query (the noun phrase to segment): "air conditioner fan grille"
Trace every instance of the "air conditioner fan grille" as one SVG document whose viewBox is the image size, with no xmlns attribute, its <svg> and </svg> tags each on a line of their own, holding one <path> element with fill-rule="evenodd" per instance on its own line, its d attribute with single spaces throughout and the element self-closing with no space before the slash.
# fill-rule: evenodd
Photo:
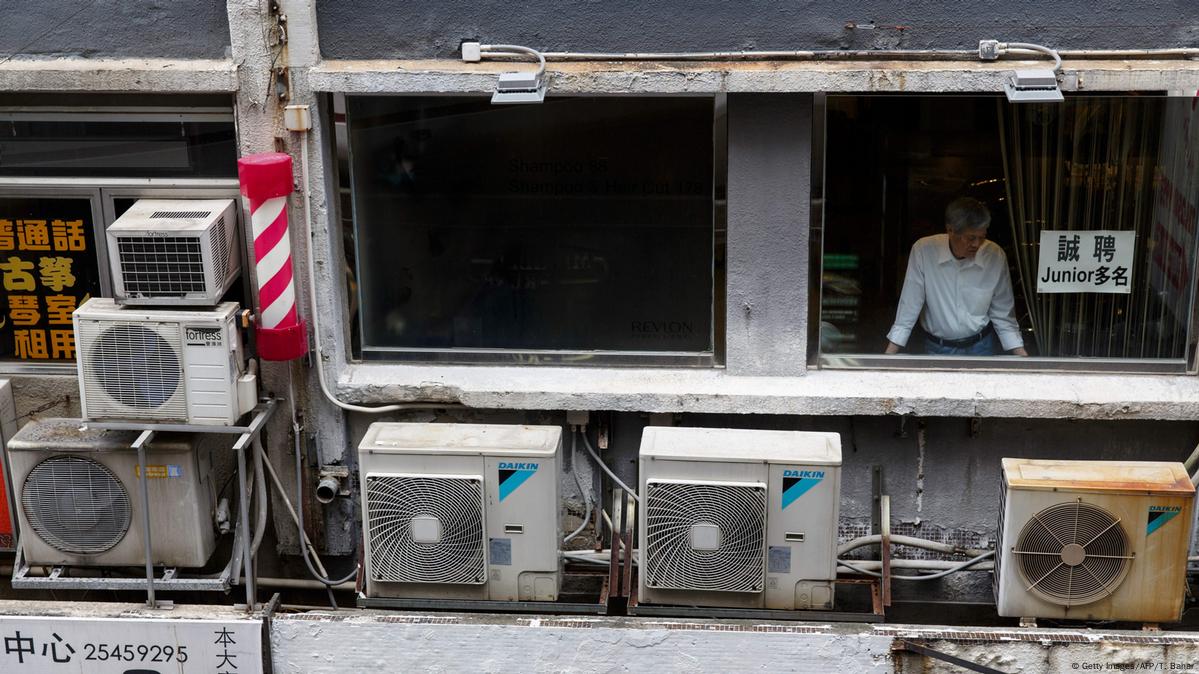
<svg viewBox="0 0 1199 674">
<path fill-rule="evenodd" d="M 75 554 L 97 554 L 109 550 L 120 542 L 129 529 L 131 517 L 131 502 L 126 489 L 112 471 L 99 462 L 83 457 L 66 455 L 48 458 L 37 464 L 25 478 L 21 491 L 21 505 L 26 518 L 39 538 L 59 551 Z"/>
<path fill-rule="evenodd" d="M 372 579 L 380 582 L 471 584 L 483 584 L 486 579 L 484 546 L 483 485 L 479 478 L 427 476 L 388 476 L 368 475 L 366 482 L 367 533 L 371 547 L 368 561 Z M 421 541 L 413 535 L 413 518 L 429 521 L 435 520 L 440 531 L 439 541 Z"/>
<path fill-rule="evenodd" d="M 764 550 L 766 491 L 759 485 L 736 485 L 705 483 L 650 482 L 647 486 L 645 514 L 647 548 L 644 571 L 647 585 L 654 588 L 701 591 L 762 592 L 764 584 Z M 713 531 L 711 548 L 693 546 L 696 526 Z"/>
<path fill-rule="evenodd" d="M 206 287 L 201 239 L 194 235 L 168 237 L 153 237 L 119 236 L 117 242 L 121 279 L 125 294 L 132 297 L 175 297 L 193 293 L 203 293 Z"/>
<path fill-rule="evenodd" d="M 108 397 L 124 406 L 141 410 L 158 410 L 175 396 L 182 384 L 183 370 L 175 347 L 160 334 L 147 326 L 131 323 L 116 323 L 106 325 L 86 355 L 87 364 L 100 387 Z"/>
<path fill-rule="evenodd" d="M 1035 514 L 1023 527 L 1013 549 L 1016 563 L 1029 591 L 1052 603 L 1068 606 L 1087 604 L 1101 599 L 1111 594 L 1124 578 L 1133 559 L 1127 535 L 1118 517 L 1103 508 L 1077 500 L 1052 506 Z"/>
</svg>

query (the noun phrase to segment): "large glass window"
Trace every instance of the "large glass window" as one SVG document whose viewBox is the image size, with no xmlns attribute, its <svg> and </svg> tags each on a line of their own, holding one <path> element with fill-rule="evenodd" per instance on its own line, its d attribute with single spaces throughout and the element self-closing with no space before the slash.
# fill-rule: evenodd
<svg viewBox="0 0 1199 674">
<path fill-rule="evenodd" d="M 1002 97 L 917 96 L 827 96 L 823 151 L 823 194 L 819 351 L 825 365 L 931 365 L 911 358 L 920 355 L 953 362 L 957 356 L 985 355 L 970 348 L 991 333 L 995 354 L 1033 358 L 965 358 L 983 366 L 1151 368 L 1182 370 L 1190 353 L 1199 193 L 1199 117 L 1188 100 L 1154 96 L 1076 96 L 1060 104 L 1011 105 Z M 991 220 L 984 230 L 960 208 L 979 210 Z M 891 341 L 906 358 L 881 358 Z"/>
<path fill-rule="evenodd" d="M 714 101 L 710 98 L 552 98 L 533 106 L 491 106 L 487 100 L 458 97 L 352 97 L 347 100 L 354 239 L 349 247 L 356 334 L 364 358 L 438 358 L 478 360 L 518 356 L 523 362 L 604 361 L 604 356 L 650 356 L 710 364 L 714 350 Z"/>
</svg>

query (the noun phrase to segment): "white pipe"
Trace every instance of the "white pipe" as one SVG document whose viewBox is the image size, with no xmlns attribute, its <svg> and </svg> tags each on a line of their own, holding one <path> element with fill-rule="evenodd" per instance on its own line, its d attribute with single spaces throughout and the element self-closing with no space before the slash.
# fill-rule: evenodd
<svg viewBox="0 0 1199 674">
<path fill-rule="evenodd" d="M 546 65 L 546 58 L 542 53 L 532 48 L 516 45 L 504 45 L 480 45 L 480 56 L 510 56 L 531 55 L 538 59 L 539 65 L 536 77 L 540 77 L 544 74 Z"/>
<path fill-rule="evenodd" d="M 959 561 L 942 560 L 897 559 L 891 559 L 891 568 L 897 568 L 927 570 L 943 570 L 956 568 L 963 563 Z M 882 562 L 878 560 L 858 560 L 848 559 L 847 561 L 863 569 L 878 570 L 882 568 Z M 970 570 L 990 570 L 994 568 L 994 562 L 985 561 L 969 566 Z"/>
<path fill-rule="evenodd" d="M 326 586 L 318 581 L 305 579 L 281 578 L 257 578 L 258 585 L 262 587 L 270 587 L 282 589 L 310 589 L 314 590 L 325 591 Z M 333 590 L 344 591 L 356 591 L 356 585 L 353 581 L 329 587 Z"/>
<path fill-rule="evenodd" d="M 911 546 L 947 554 L 959 554 L 972 557 L 989 552 L 985 549 L 966 548 L 909 536 L 899 535 L 891 535 L 890 540 L 892 544 Z M 838 546 L 837 555 L 841 556 L 855 549 L 869 545 L 881 544 L 882 535 L 872 535 L 857 538 L 846 542 Z"/>
<path fill-rule="evenodd" d="M 1062 59 L 1058 52 L 1050 48 L 1040 45 L 1029 43 L 1013 42 L 999 44 L 1000 53 L 1024 52 L 1025 53 L 1030 52 L 1043 54 L 1051 56 L 1055 61 L 1054 71 L 1060 71 L 1062 64 Z"/>
<path fill-rule="evenodd" d="M 540 52 L 546 60 L 558 62 L 585 61 L 755 61 L 782 60 L 821 60 L 836 61 L 859 60 L 978 60 L 978 50 L 826 50 L 820 51 L 798 50 L 764 51 L 740 50 L 734 51 L 677 52 Z M 1152 49 L 1062 50 L 1058 52 L 1061 57 L 1073 59 L 1140 59 L 1199 58 L 1199 48 L 1177 48 L 1173 49 Z M 520 58 L 519 54 L 493 53 L 486 56 Z M 1007 43 L 1012 46 L 1020 43 Z"/>
<path fill-rule="evenodd" d="M 592 458 L 607 475 L 640 505 L 640 499 L 636 491 L 632 489 L 619 478 L 601 459 L 587 437 L 585 430 L 580 429 L 576 431 L 582 436 L 585 449 Z"/>
</svg>

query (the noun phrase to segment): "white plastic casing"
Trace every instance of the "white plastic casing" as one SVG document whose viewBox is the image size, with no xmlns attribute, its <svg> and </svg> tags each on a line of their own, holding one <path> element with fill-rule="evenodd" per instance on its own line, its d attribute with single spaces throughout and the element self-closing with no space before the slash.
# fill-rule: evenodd
<svg viewBox="0 0 1199 674">
<path fill-rule="evenodd" d="M 232 425 L 254 405 L 254 381 L 243 381 L 244 357 L 237 321 L 238 304 L 230 302 L 202 311 L 143 309 L 119 306 L 109 298 L 93 298 L 78 308 L 73 315 L 77 341 L 77 361 L 83 418 L 90 420 L 149 421 L 211 425 Z"/>
<path fill-rule="evenodd" d="M 997 552 L 997 566 L 994 573 L 998 615 L 1009 617 L 1134 621 L 1152 623 L 1180 621 L 1186 593 L 1186 568 L 1195 492 L 1184 466 L 1176 462 L 1102 461 L 1069 461 L 1003 458 L 1002 463 L 1003 495 Z M 1045 526 L 1033 517 L 1054 506 L 1078 504 L 1101 508 L 1115 518 L 1123 531 L 1132 556 L 1125 573 L 1097 600 L 1067 606 L 1059 600 L 1050 601 L 1032 588 L 1038 579 L 1026 578 L 1019 567 L 1017 547 L 1026 525 L 1041 530 Z M 1067 545 L 1074 543 L 1068 531 L 1060 542 Z"/>
<path fill-rule="evenodd" d="M 116 303 L 141 306 L 212 306 L 218 304 L 237 278 L 241 268 L 241 244 L 239 239 L 237 210 L 233 199 L 140 199 L 107 228 L 106 233 Z"/>
<path fill-rule="evenodd" d="M 371 425 L 359 445 L 359 456 L 367 584 L 366 592 L 369 597 L 493 600 L 516 601 L 524 600 L 555 601 L 560 588 L 559 461 L 562 429 L 556 426 L 490 425 L 478 424 L 418 424 L 378 422 Z M 384 582 L 376 566 L 385 562 L 372 547 L 372 523 L 367 485 L 369 481 L 413 476 L 481 479 L 483 487 L 484 548 L 486 575 L 484 582 L 456 583 L 424 582 Z M 432 535 L 440 524 L 425 518 L 411 523 L 411 535 L 417 540 Z M 512 476 L 507 469 L 516 465 L 528 473 Z M 507 484 L 501 481 L 501 470 L 516 480 Z"/>
<path fill-rule="evenodd" d="M 65 552 L 46 542 L 31 526 L 25 507 L 17 508 L 25 561 L 32 566 L 141 566 L 145 563 L 138 453 L 129 447 L 137 436 L 137 431 L 108 431 L 81 428 L 81 419 L 51 419 L 36 420 L 25 425 L 9 443 L 8 454 L 11 460 L 17 502 L 21 504 L 28 475 L 43 461 L 57 457 L 76 457 L 94 461 L 107 468 L 123 488 L 128 515 L 128 529 L 122 538 L 106 551 L 88 554 Z M 153 563 L 157 566 L 192 568 L 202 567 L 213 553 L 216 539 L 213 514 L 214 493 L 209 450 L 198 446 L 199 435 L 160 432 L 147 447 L 147 467 L 152 535 Z M 87 493 L 76 495 L 65 492 L 59 502 L 59 510 L 81 509 L 80 518 L 104 521 L 110 514 L 89 509 L 106 505 Z"/>
<path fill-rule="evenodd" d="M 643 433 L 640 454 L 641 523 L 638 540 L 643 560 L 650 544 L 644 518 L 649 518 L 648 486 L 653 482 L 719 485 L 764 485 L 766 493 L 764 547 L 762 551 L 764 588 L 743 592 L 654 588 L 644 565 L 639 576 L 638 600 L 643 603 L 774 609 L 827 609 L 833 607 L 839 508 L 841 453 L 840 436 L 834 433 L 662 427 L 647 427 Z"/>
</svg>

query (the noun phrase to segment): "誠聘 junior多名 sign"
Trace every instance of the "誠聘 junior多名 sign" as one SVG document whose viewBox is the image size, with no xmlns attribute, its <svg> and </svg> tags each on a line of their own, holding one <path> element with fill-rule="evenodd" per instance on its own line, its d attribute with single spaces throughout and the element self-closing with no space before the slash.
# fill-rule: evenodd
<svg viewBox="0 0 1199 674">
<path fill-rule="evenodd" d="M 1037 283 L 1037 293 L 1106 293 L 1127 294 L 1131 292 L 1135 239 L 1135 231 L 1094 230 L 1090 231 L 1041 231 Z"/>
</svg>

